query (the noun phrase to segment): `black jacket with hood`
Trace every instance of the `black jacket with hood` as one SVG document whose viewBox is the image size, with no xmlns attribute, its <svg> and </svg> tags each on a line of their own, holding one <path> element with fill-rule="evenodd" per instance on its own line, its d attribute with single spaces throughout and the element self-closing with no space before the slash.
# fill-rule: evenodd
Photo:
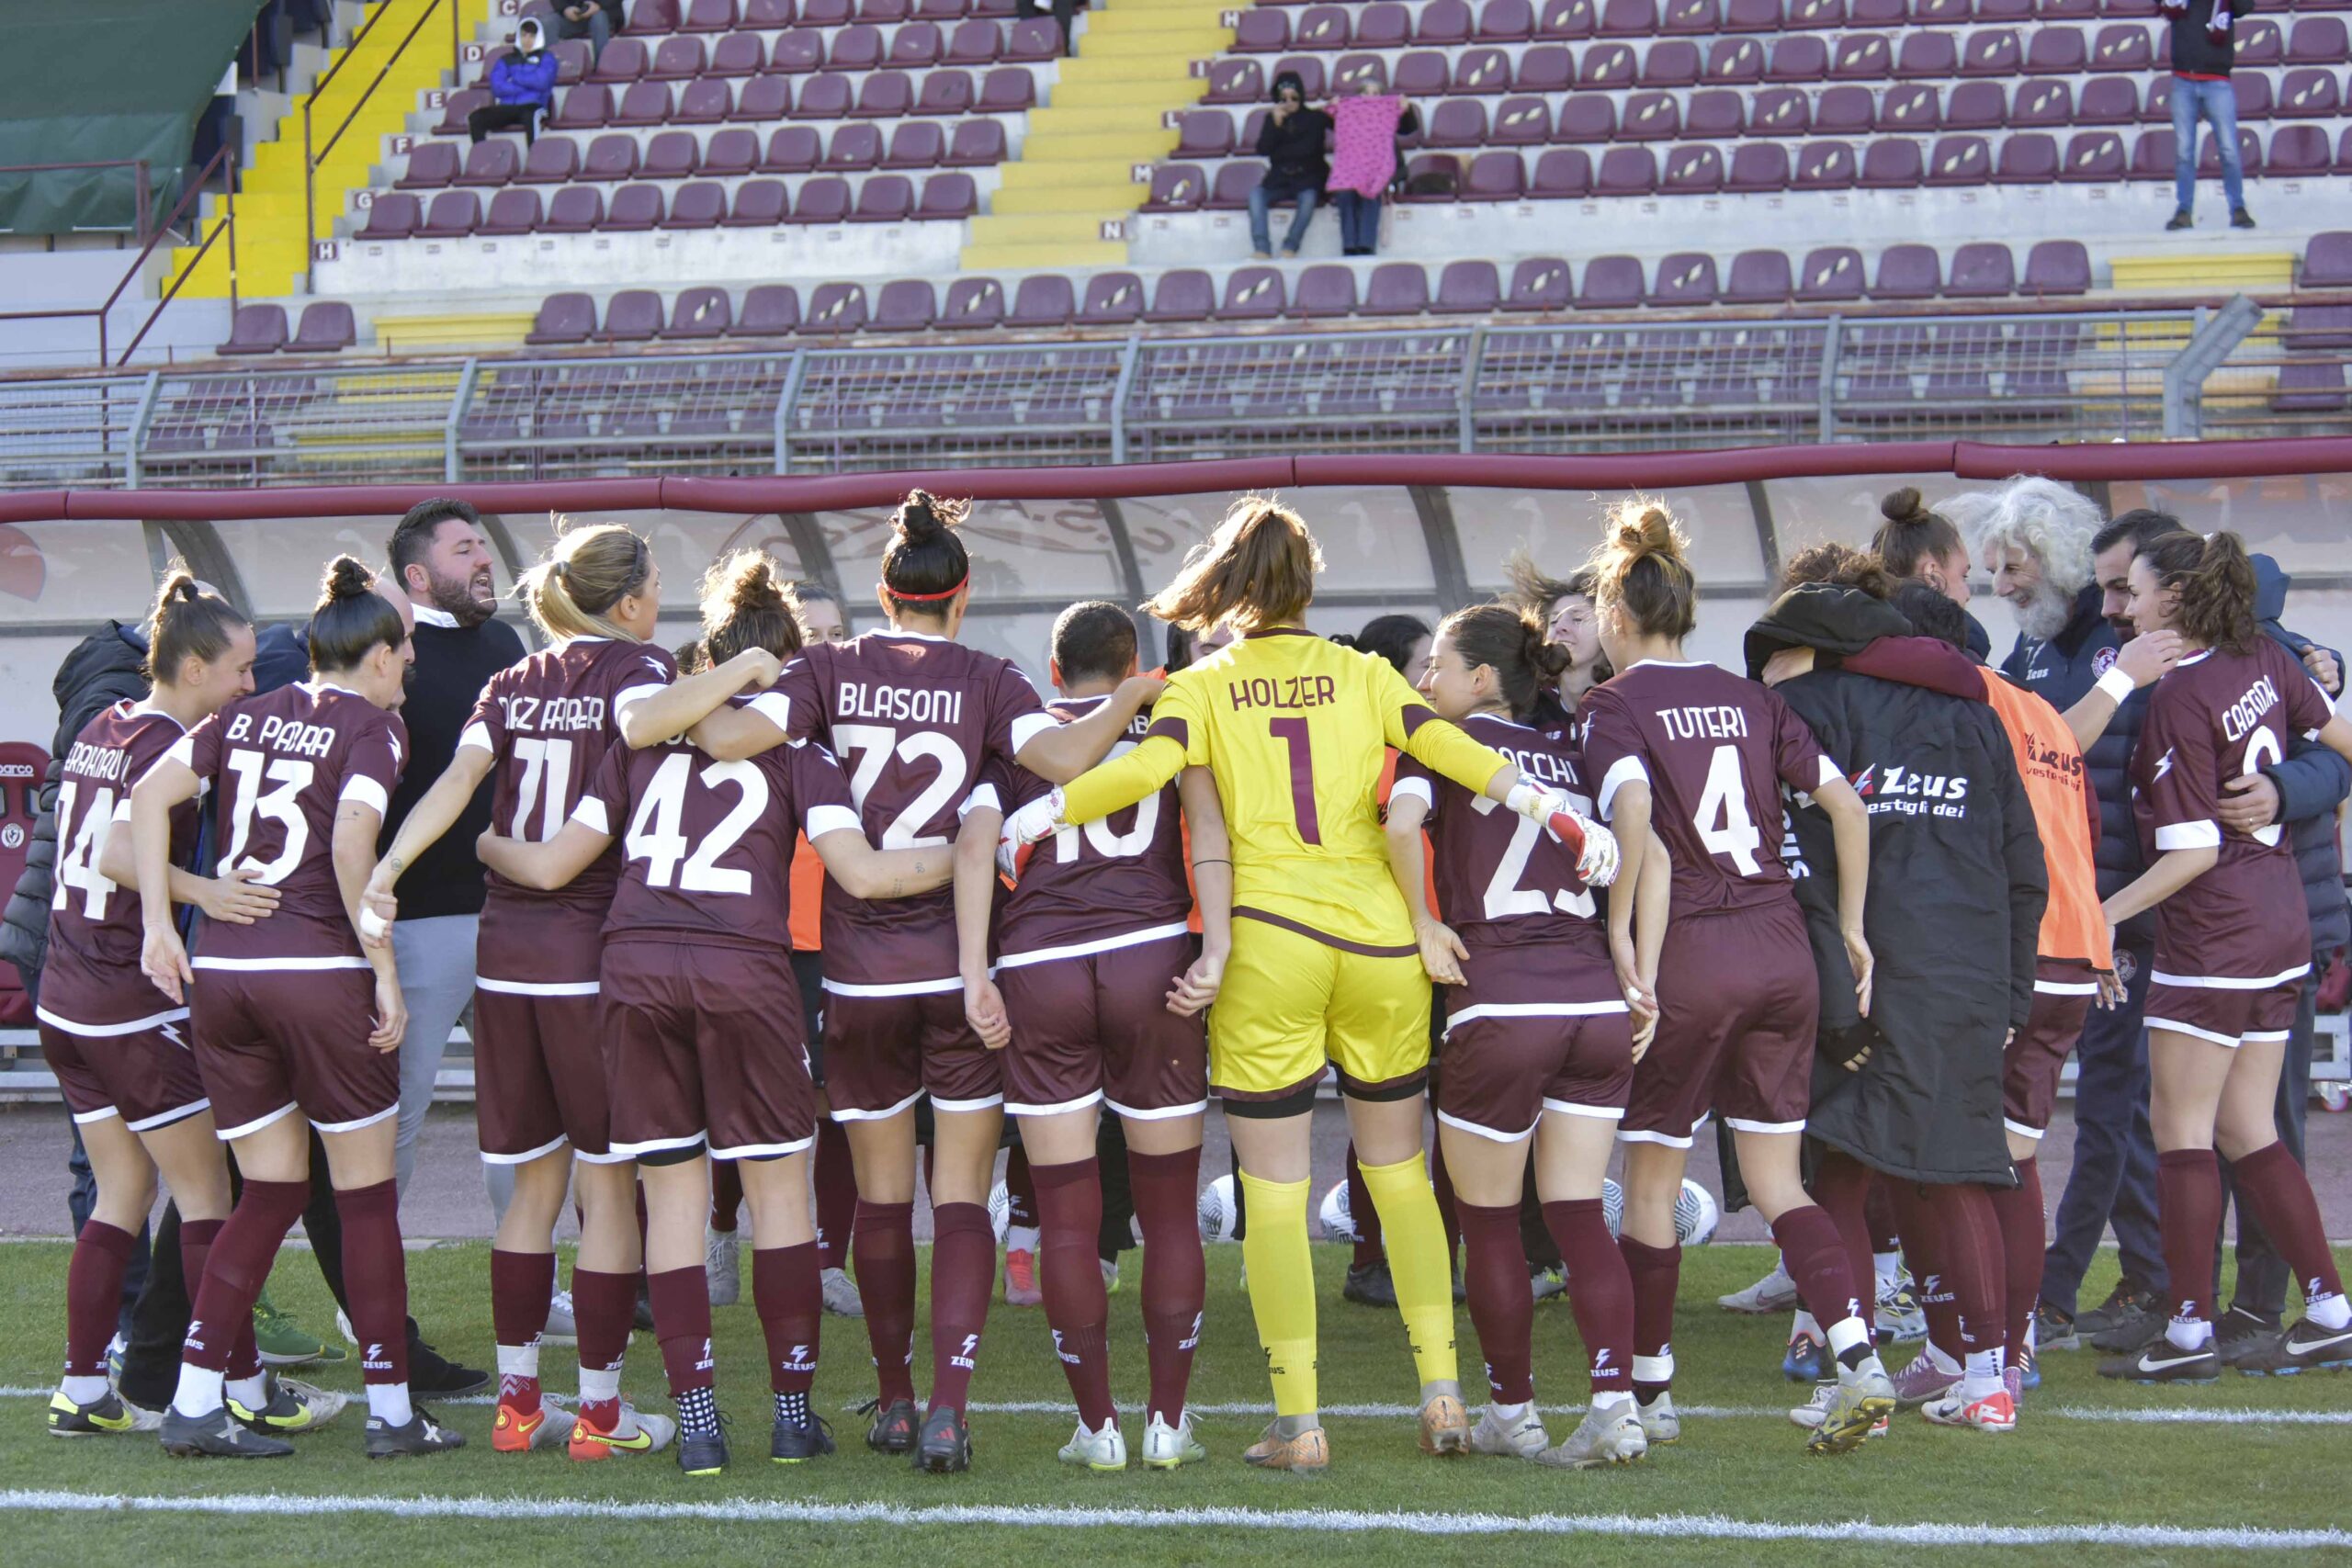
<svg viewBox="0 0 2352 1568">
<path fill-rule="evenodd" d="M 1821 980 L 1823 1054 L 1815 1066 L 1808 1134 L 1888 1175 L 1927 1182 L 2014 1183 L 2002 1122 L 2003 1052 L 2008 1030 L 2022 1026 L 2032 1003 L 2036 942 L 2048 888 L 2041 844 L 2007 733 L 1986 705 L 1829 668 L 1788 680 L 1776 688 L 1851 781 L 1871 812 L 1871 875 L 1866 930 L 1876 962 L 1871 1017 L 1861 1019 L 1838 922 L 1838 885 L 1832 830 L 1826 813 L 1804 797 L 1792 804 L 1788 826 L 1797 852 L 1795 894 L 1805 911 Z M 1892 605 L 1854 589 L 1810 583 L 1784 594 L 1748 632 L 1745 648 L 1752 674 L 1781 646 L 1852 653 L 1879 637 L 1910 635 L 1910 622 Z M 1841 1064 L 1865 1041 L 1872 1053 L 1857 1072 Z"/>
<path fill-rule="evenodd" d="M 52 690 L 62 717 L 51 748 L 51 760 L 39 793 L 38 815 L 23 871 L 0 919 L 0 955 L 17 967 L 27 993 L 37 1000 L 39 974 L 45 959 L 49 909 L 55 886 L 56 833 L 55 809 L 65 758 L 83 729 L 101 712 L 119 701 L 143 699 L 150 692 L 145 669 L 147 644 L 140 629 L 111 620 L 69 652 L 53 680 Z"/>
</svg>

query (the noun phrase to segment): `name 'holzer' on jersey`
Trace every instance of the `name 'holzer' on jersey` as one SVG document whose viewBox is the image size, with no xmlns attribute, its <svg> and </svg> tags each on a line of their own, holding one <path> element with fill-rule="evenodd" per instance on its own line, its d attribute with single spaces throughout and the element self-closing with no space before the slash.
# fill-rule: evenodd
<svg viewBox="0 0 2352 1568">
<path fill-rule="evenodd" d="M 961 723 L 962 689 L 953 687 L 914 688 L 894 685 L 869 685 L 864 682 L 843 681 L 837 685 L 837 720 L 877 719 L 903 723 L 952 727 Z"/>
<path fill-rule="evenodd" d="M 1899 763 L 1877 764 L 1872 762 L 1852 776 L 1850 783 L 1871 814 L 1927 815 L 1955 818 L 1966 817 L 1965 798 L 1970 780 L 1964 775 L 1936 775 L 1907 769 Z"/>
<path fill-rule="evenodd" d="M 1327 675 L 1300 674 L 1284 677 L 1256 677 L 1233 680 L 1227 686 L 1235 711 L 1255 708 L 1304 709 L 1329 705 L 1337 699 L 1334 678 Z"/>
</svg>

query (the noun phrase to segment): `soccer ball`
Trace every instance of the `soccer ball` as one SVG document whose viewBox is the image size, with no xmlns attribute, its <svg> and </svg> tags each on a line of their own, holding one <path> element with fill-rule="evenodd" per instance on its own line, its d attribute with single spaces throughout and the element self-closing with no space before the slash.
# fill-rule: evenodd
<svg viewBox="0 0 2352 1568">
<path fill-rule="evenodd" d="M 1006 1183 L 999 1179 L 992 1187 L 988 1204 L 989 1215 L 996 1240 L 1000 1245 L 1003 1242 L 1008 1233 L 1011 1200 Z"/>
<path fill-rule="evenodd" d="M 1343 1179 L 1334 1184 L 1325 1194 L 1319 1206 L 1318 1216 L 1325 1240 L 1354 1241 L 1361 1239 L 1352 1217 L 1348 1183 Z"/>
<path fill-rule="evenodd" d="M 1685 1247 L 1710 1244 L 1721 1222 L 1721 1211 L 1717 1201 L 1703 1186 L 1686 1177 L 1675 1208 L 1675 1221 L 1678 1243 Z M 1624 1202 L 1623 1188 L 1611 1178 L 1604 1180 L 1601 1201 L 1604 1222 L 1611 1236 L 1621 1235 Z"/>
<path fill-rule="evenodd" d="M 1204 1242 L 1231 1241 L 1238 1218 L 1233 1178 L 1227 1174 L 1215 1179 L 1202 1190 L 1196 1205 L 1200 1233 Z"/>
</svg>

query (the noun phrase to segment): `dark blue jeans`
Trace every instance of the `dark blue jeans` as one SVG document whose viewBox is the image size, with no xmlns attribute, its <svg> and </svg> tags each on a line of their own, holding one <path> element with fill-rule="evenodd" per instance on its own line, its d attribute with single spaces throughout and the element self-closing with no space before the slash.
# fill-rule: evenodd
<svg viewBox="0 0 2352 1568">
<path fill-rule="evenodd" d="M 1332 197 L 1339 216 L 1343 253 L 1368 254 L 1377 252 L 1383 204 L 1379 197 L 1367 197 L 1352 191 L 1342 190 Z"/>
<path fill-rule="evenodd" d="M 2237 1201 L 2229 1162 L 2221 1162 L 2224 1198 L 2236 1205 L 2238 1239 L 2235 1250 L 2238 1270 L 2232 1304 L 2270 1318 L 2282 1317 L 2291 1272 L 2288 1263 L 2278 1256 L 2250 1207 Z M 2315 1028 L 2316 976 L 2322 964 L 2315 959 L 2314 976 L 2302 983 L 2296 1020 L 2286 1047 L 2278 1090 L 2276 1115 L 2278 1134 L 2300 1165 L 2305 1159 L 2305 1130 Z M 2221 1248 L 2217 1247 L 2213 1300 L 2219 1298 Z"/>
<path fill-rule="evenodd" d="M 2046 1253 L 2041 1301 L 2056 1310 L 2073 1316 L 2085 1272 L 2111 1221 L 2117 1235 L 2122 1272 L 2162 1292 L 2168 1287 L 2157 1220 L 2155 1156 L 2149 1114 L 2150 1076 L 2144 1011 L 2153 948 L 2118 944 L 2119 967 L 2130 964 L 2126 1001 L 2113 1011 L 2093 1007 L 2078 1043 L 2075 1106 L 2076 1129 L 2073 1167 L 2054 1217 L 2052 1241 Z"/>
</svg>

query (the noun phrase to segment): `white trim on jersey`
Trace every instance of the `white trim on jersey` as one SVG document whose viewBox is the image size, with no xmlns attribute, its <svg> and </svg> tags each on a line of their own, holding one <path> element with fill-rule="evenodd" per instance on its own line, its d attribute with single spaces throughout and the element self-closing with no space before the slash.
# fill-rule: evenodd
<svg viewBox="0 0 2352 1568">
<path fill-rule="evenodd" d="M 791 698 L 784 693 L 769 690 L 753 698 L 745 707 L 750 711 L 759 713 L 775 727 L 779 733 L 790 736 Z"/>
<path fill-rule="evenodd" d="M 2144 1018 L 2144 1026 L 2151 1031 L 2161 1030 L 2183 1033 L 2230 1049 L 2237 1049 L 2241 1043 L 2240 1038 L 2227 1035 L 2177 1021 L 2151 1016 Z"/>
<path fill-rule="evenodd" d="M 1649 776 L 1645 763 L 1639 756 L 1629 755 L 1620 759 L 1611 766 L 1600 784 L 1596 801 L 1596 807 L 1604 822 L 1613 818 L 1613 798 L 1619 788 L 1629 783 L 1649 783 Z"/>
<path fill-rule="evenodd" d="M 401 1108 L 396 1099 L 392 1104 L 379 1111 L 361 1118 L 341 1122 L 327 1122 L 311 1120 L 311 1125 L 321 1134 L 355 1132 L 379 1123 L 397 1115 Z"/>
<path fill-rule="evenodd" d="M 1190 1114 L 1204 1113 L 1209 1105 L 1208 1099 L 1176 1107 L 1147 1109 L 1125 1106 L 1111 1099 L 1106 1092 L 1102 1103 L 1123 1118 L 1145 1122 L 1169 1120 Z"/>
<path fill-rule="evenodd" d="M 1390 797 L 1392 803 L 1399 797 L 1418 799 L 1423 803 L 1425 809 L 1434 810 L 1433 790 L 1429 779 L 1417 775 L 1394 779 Z"/>
<path fill-rule="evenodd" d="M 1178 921 L 1110 937 L 1086 942 L 1001 955 L 995 969 L 1018 968 L 1047 961 L 1085 956 L 1189 934 L 1189 922 Z"/>
<path fill-rule="evenodd" d="M 1545 1111 L 1596 1119 L 1621 1122 L 1626 1112 L 1623 1107 L 1600 1106 L 1560 1100 L 1546 1096 L 1542 1102 Z"/>
<path fill-rule="evenodd" d="M 1509 1145 L 1521 1143 L 1532 1137 L 1536 1128 L 1532 1125 L 1520 1133 L 1506 1133 L 1454 1116 L 1442 1110 L 1434 1111 L 1436 1120 L 1442 1124 L 1453 1127 L 1464 1133 L 1500 1144 Z"/>
<path fill-rule="evenodd" d="M 457 745 L 457 750 L 476 749 L 494 754 L 494 748 L 486 724 L 477 720 L 469 724 L 461 733 Z"/>
<path fill-rule="evenodd" d="M 803 824 L 806 834 L 811 841 L 826 833 L 843 830 L 856 831 L 863 837 L 863 824 L 855 810 L 836 805 L 822 804 L 812 807 L 807 813 Z"/>
<path fill-rule="evenodd" d="M 632 1157 L 627 1155 L 609 1151 L 602 1154 L 593 1154 L 575 1147 L 572 1157 L 578 1162 L 597 1165 L 628 1163 Z"/>
<path fill-rule="evenodd" d="M 117 1107 L 111 1104 L 99 1110 L 87 1112 L 74 1112 L 70 1118 L 76 1126 L 88 1125 L 119 1116 L 119 1112 Z"/>
<path fill-rule="evenodd" d="M 571 819 L 600 835 L 612 836 L 613 832 L 606 806 L 601 797 L 591 795 L 582 796 L 576 805 Z"/>
<path fill-rule="evenodd" d="M 2206 819 L 2159 826 L 2155 830 L 2155 847 L 2159 852 L 2177 851 L 2218 848 L 2222 841 L 2221 830 L 2216 821 Z"/>
<path fill-rule="evenodd" d="M 371 807 L 380 816 L 388 811 L 389 801 L 387 792 L 378 781 L 365 774 L 353 774 L 345 779 L 338 796 L 338 801 L 355 801 Z"/>
<path fill-rule="evenodd" d="M 2248 1043 L 2283 1042 L 2289 1039 L 2291 1032 L 2288 1031 L 2264 1031 L 2262 1032 L 2248 1032 L 2243 1037 L 2244 1042 Z"/>
<path fill-rule="evenodd" d="M 2005 1116 L 2003 1124 L 2007 1132 L 2038 1142 L 2043 1139 L 2046 1130 L 2031 1128 Z"/>
<path fill-rule="evenodd" d="M 538 983 L 501 980 L 477 974 L 474 984 L 478 989 L 502 994 L 535 997 L 592 997 L 600 994 L 600 982 L 594 980 L 584 982 Z"/>
<path fill-rule="evenodd" d="M 1611 1015 L 1629 1012 L 1628 1004 L 1621 998 L 1608 1001 L 1511 1004 L 1500 1003 L 1482 1003 L 1448 1014 L 1447 1033 L 1460 1024 L 1486 1018 L 1529 1017 L 1582 1017 Z"/>
<path fill-rule="evenodd" d="M 484 1164 L 509 1167 L 530 1162 L 561 1148 L 568 1141 L 566 1134 L 559 1134 L 555 1138 L 535 1149 L 520 1154 L 498 1154 L 484 1150 L 479 1151 L 480 1157 Z"/>
<path fill-rule="evenodd" d="M 610 707 L 611 717 L 617 725 L 634 705 L 666 690 L 666 686 L 660 682 L 645 682 L 626 688 L 612 698 Z"/>
<path fill-rule="evenodd" d="M 835 1105 L 830 1107 L 829 1114 L 835 1122 L 887 1120 L 910 1108 L 923 1097 L 923 1091 L 919 1089 L 914 1092 L 895 1104 L 885 1109 L 869 1111 L 846 1108 Z"/>
<path fill-rule="evenodd" d="M 905 983 L 871 985 L 837 981 L 828 976 L 821 982 L 821 988 L 830 994 L 857 998 L 878 998 L 944 994 L 960 991 L 963 987 L 962 980 L 956 977 Z"/>
<path fill-rule="evenodd" d="M 216 1127 L 216 1137 L 221 1142 L 226 1143 L 266 1128 L 297 1111 L 299 1108 L 297 1103 L 290 1100 L 283 1106 L 257 1119 L 235 1127 Z"/>
<path fill-rule="evenodd" d="M 802 1152 L 811 1147 L 816 1140 L 813 1134 L 808 1137 L 785 1143 L 747 1145 L 722 1149 L 714 1147 L 709 1150 L 709 1157 L 716 1159 L 729 1159 L 781 1157 Z"/>
<path fill-rule="evenodd" d="M 1804 1118 L 1792 1122 L 1773 1123 L 1725 1116 L 1724 1123 L 1735 1131 L 1769 1134 L 1802 1133 L 1807 1124 Z"/>
<path fill-rule="evenodd" d="M 1049 713 L 1039 712 L 1017 716 L 1010 723 L 1010 733 L 1012 751 L 1017 754 L 1030 740 L 1044 733 L 1060 727 L 1060 721 Z"/>
<path fill-rule="evenodd" d="M 291 957 L 243 959 L 198 956 L 191 960 L 192 968 L 229 972 L 252 972 L 364 970 L 372 966 L 365 957 Z"/>
<path fill-rule="evenodd" d="M 190 1016 L 190 1010 L 186 1007 L 172 1009 L 127 1022 L 105 1025 L 84 1024 L 62 1018 L 38 1005 L 34 1010 L 38 1020 L 65 1032 L 86 1038 L 111 1038 L 138 1032 L 187 1021 Z"/>
<path fill-rule="evenodd" d="M 2059 996 L 2096 996 L 2099 988 L 2098 982 L 2062 982 L 2037 978 L 2032 986 L 2035 994 Z"/>
<path fill-rule="evenodd" d="M 957 807 L 958 822 L 976 810 L 984 809 L 1003 813 L 1001 798 L 994 784 L 985 782 L 975 785 Z"/>
<path fill-rule="evenodd" d="M 1068 1113 L 1087 1108 L 1105 1100 L 1103 1092 L 1098 1089 L 1078 1099 L 1049 1105 L 1035 1105 L 1008 1100 L 1003 1100 L 1004 1110 L 1011 1114 L 1023 1116 L 1043 1116 Z"/>
<path fill-rule="evenodd" d="M 1834 780 L 1844 780 L 1845 774 L 1826 753 L 1821 756 L 1819 774 L 1815 787 L 1818 788 Z"/>
<path fill-rule="evenodd" d="M 2188 988 L 2249 991 L 2267 990 L 2307 976 L 2312 968 L 2309 961 L 2275 975 L 2262 977 L 2198 976 L 2179 975 L 2159 970 L 2152 972 L 2150 983 Z"/>
</svg>

